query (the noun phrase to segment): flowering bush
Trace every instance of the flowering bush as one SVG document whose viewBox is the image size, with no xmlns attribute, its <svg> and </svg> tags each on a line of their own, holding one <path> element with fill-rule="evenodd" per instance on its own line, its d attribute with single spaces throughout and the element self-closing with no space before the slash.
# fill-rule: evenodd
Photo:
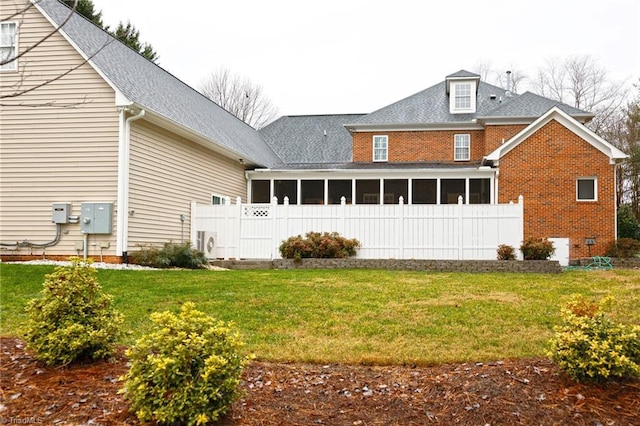
<svg viewBox="0 0 640 426">
<path fill-rule="evenodd" d="M 290 259 L 315 258 L 344 258 L 354 256 L 360 244 L 357 239 L 348 239 L 341 236 L 336 232 L 329 233 L 308 232 L 303 239 L 301 235 L 289 238 L 281 243 L 279 249 L 282 257 Z"/>
<path fill-rule="evenodd" d="M 555 249 L 552 242 L 545 238 L 530 237 L 525 239 L 521 245 L 520 249 L 523 254 L 524 260 L 545 260 L 555 253 Z"/>
<path fill-rule="evenodd" d="M 26 340 L 29 348 L 35 352 L 37 358 L 48 365 L 64 364 L 83 359 L 103 359 L 112 353 L 114 343 L 120 331 L 123 316 L 111 307 L 113 297 L 103 293 L 97 279 L 97 270 L 91 266 L 91 261 L 85 262 L 76 257 L 71 259 L 71 266 L 61 266 L 56 268 L 53 273 L 46 275 L 40 297 L 29 301 L 26 307 L 28 318 L 26 330 Z"/>
<path fill-rule="evenodd" d="M 129 372 L 122 378 L 125 382 L 122 392 L 129 401 L 131 409 L 142 422 L 153 421 L 163 424 L 186 424 L 190 425 L 205 424 L 216 421 L 240 395 L 239 384 L 243 368 L 248 361 L 248 357 L 241 355 L 240 350 L 243 345 L 237 333 L 232 330 L 232 325 L 218 321 L 195 309 L 195 304 L 186 302 L 178 315 L 168 312 L 150 314 L 155 327 L 152 332 L 140 338 L 127 352 L 132 364 Z"/>
<path fill-rule="evenodd" d="M 600 305 L 588 302 L 583 296 L 577 295 L 562 308 L 561 313 L 562 322 L 560 326 L 555 327 L 555 338 L 550 341 L 551 347 L 549 354 L 559 367 L 575 380 L 580 382 L 591 381 L 602 381 L 612 378 L 632 377 L 640 375 L 640 326 L 634 326 L 615 323 L 607 317 L 603 311 L 603 306 L 612 302 L 612 297 L 605 298 Z"/>
<path fill-rule="evenodd" d="M 497 259 L 500 260 L 515 260 L 516 258 L 515 253 L 515 249 L 511 246 L 504 244 L 502 244 L 498 246 L 497 253 Z"/>
</svg>

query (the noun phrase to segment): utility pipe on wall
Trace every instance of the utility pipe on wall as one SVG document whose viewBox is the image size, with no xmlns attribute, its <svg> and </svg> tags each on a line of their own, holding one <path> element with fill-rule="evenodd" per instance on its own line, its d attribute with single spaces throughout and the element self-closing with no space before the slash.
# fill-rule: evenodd
<svg viewBox="0 0 640 426">
<path fill-rule="evenodd" d="M 117 213 L 117 232 L 116 255 L 126 257 L 128 248 L 128 242 L 129 180 L 130 156 L 130 122 L 140 119 L 145 115 L 145 110 L 141 110 L 135 115 L 126 118 L 126 113 L 131 110 L 128 108 L 121 108 L 119 112 L 120 123 L 119 132 L 118 180 Z"/>
</svg>

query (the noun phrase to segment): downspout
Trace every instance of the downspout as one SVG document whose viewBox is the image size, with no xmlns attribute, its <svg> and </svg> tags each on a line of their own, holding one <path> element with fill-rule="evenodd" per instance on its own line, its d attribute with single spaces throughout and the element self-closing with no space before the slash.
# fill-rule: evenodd
<svg viewBox="0 0 640 426">
<path fill-rule="evenodd" d="M 123 262 L 127 264 L 129 211 L 129 180 L 130 158 L 130 123 L 141 118 L 145 115 L 145 110 L 141 110 L 135 115 L 126 118 L 126 114 L 130 108 L 120 108 L 119 113 L 119 146 L 118 169 L 117 222 L 117 231 L 116 256 L 123 256 Z"/>
</svg>

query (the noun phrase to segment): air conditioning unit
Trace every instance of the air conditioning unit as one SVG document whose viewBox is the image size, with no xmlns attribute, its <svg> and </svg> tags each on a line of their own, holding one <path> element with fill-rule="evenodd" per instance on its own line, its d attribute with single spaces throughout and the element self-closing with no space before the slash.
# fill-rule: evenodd
<svg viewBox="0 0 640 426">
<path fill-rule="evenodd" d="M 198 231 L 198 249 L 203 252 L 208 259 L 213 259 L 217 258 L 217 244 L 218 236 L 217 232 L 205 231 Z"/>
</svg>

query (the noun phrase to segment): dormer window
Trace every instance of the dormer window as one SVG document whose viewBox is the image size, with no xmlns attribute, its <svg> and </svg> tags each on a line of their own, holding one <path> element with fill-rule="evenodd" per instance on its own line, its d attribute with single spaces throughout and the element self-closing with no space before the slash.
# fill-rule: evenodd
<svg viewBox="0 0 640 426">
<path fill-rule="evenodd" d="M 454 101 L 456 110 L 466 110 L 471 108 L 471 83 L 459 83 L 454 86 L 455 97 Z"/>
<path fill-rule="evenodd" d="M 450 97 L 450 111 L 452 114 L 459 113 L 475 113 L 476 109 L 476 81 L 461 81 L 459 82 L 451 82 Z"/>
</svg>

